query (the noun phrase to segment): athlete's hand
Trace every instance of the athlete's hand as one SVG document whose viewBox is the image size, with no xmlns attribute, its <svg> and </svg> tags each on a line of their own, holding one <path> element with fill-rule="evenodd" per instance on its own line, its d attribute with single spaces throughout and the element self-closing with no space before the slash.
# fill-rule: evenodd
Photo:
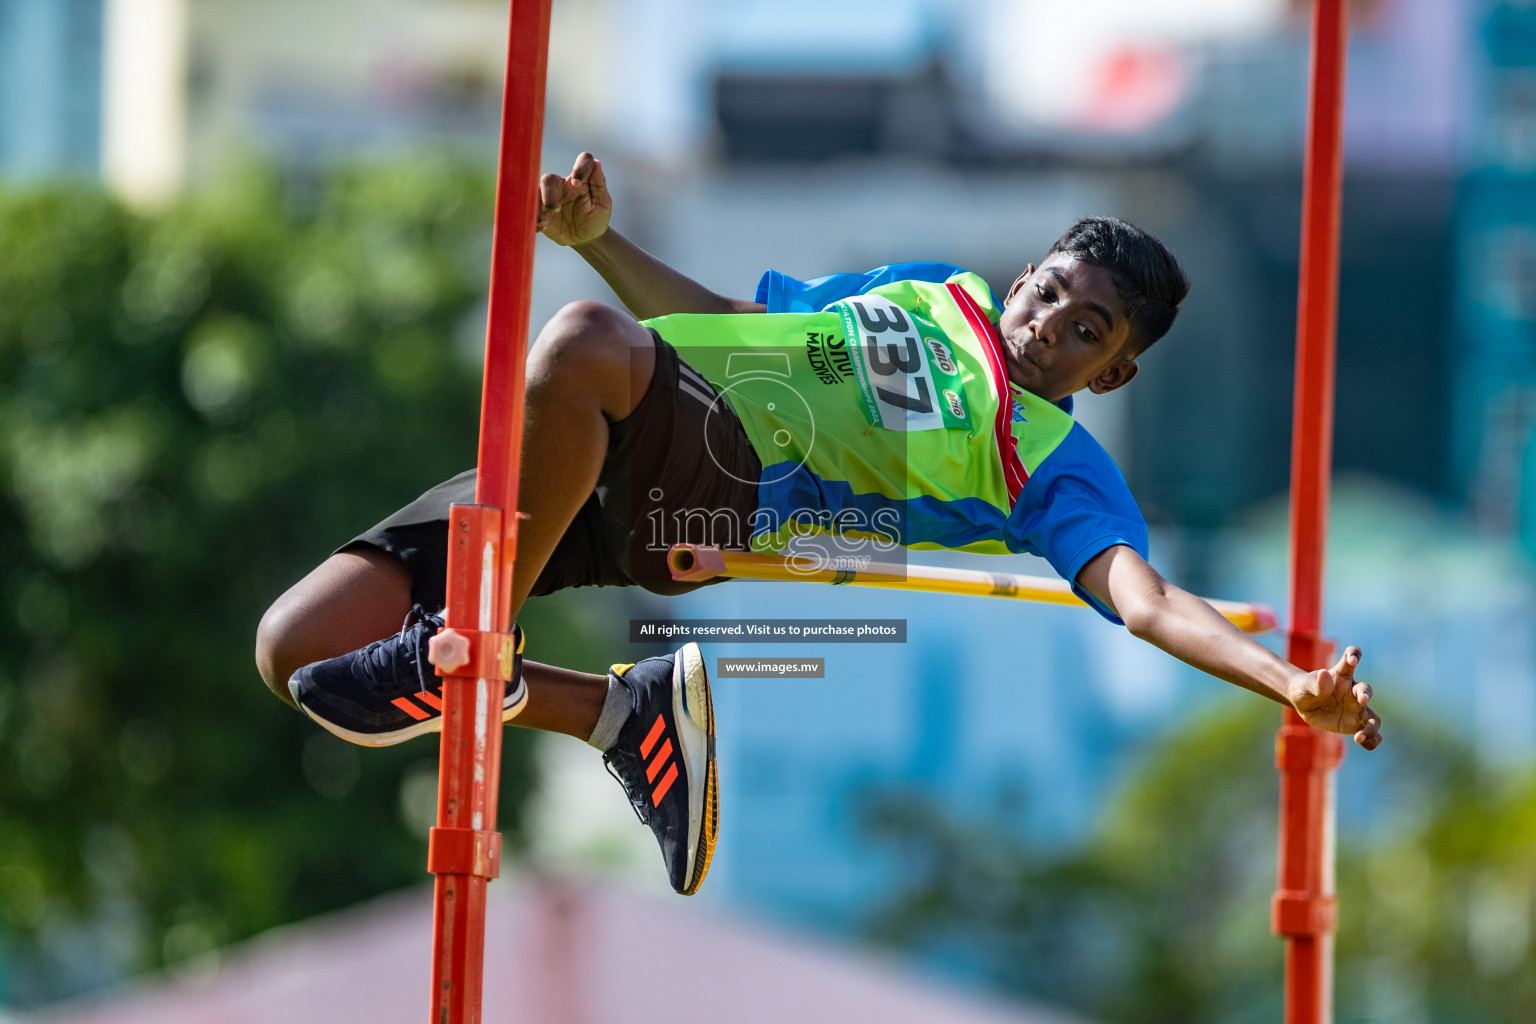
<svg viewBox="0 0 1536 1024">
<path fill-rule="evenodd" d="M 1353 733 L 1354 742 L 1371 751 L 1381 744 L 1381 718 L 1367 705 L 1373 693 L 1370 685 L 1354 679 L 1353 674 L 1363 655 L 1359 647 L 1349 646 L 1334 668 L 1298 674 L 1290 689 L 1289 698 L 1293 707 L 1309 725 L 1327 731 L 1345 734 Z"/>
<path fill-rule="evenodd" d="M 577 157 L 571 174 L 565 178 L 551 172 L 543 175 L 539 184 L 538 229 L 554 242 L 567 246 L 578 245 L 596 240 L 607 231 L 612 209 L 612 201 L 600 162 L 590 152 L 583 152 Z"/>
</svg>

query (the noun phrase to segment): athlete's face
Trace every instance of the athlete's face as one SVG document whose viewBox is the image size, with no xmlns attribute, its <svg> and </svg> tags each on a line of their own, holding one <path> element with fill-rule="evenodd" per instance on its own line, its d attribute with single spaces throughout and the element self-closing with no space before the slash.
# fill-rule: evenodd
<svg viewBox="0 0 1536 1024">
<path fill-rule="evenodd" d="M 1107 269 L 1056 252 L 1037 267 L 1030 265 L 1011 287 L 999 325 L 1004 344 L 1010 381 L 1052 402 L 1086 388 L 1100 394 L 1124 386 L 1139 368 L 1126 351 L 1132 331 L 1120 296 Z"/>
</svg>

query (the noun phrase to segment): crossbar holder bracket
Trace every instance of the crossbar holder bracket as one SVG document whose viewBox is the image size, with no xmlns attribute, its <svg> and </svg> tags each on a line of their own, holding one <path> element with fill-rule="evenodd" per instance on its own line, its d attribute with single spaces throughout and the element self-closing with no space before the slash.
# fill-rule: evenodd
<svg viewBox="0 0 1536 1024">
<path fill-rule="evenodd" d="M 513 634 L 444 628 L 431 638 L 428 645 L 428 660 L 435 666 L 436 675 L 511 681 L 516 642 Z"/>
<path fill-rule="evenodd" d="M 496 831 L 448 827 L 432 827 L 429 832 L 428 871 L 435 874 L 472 875 L 490 879 L 498 877 L 501 851 L 501 835 Z"/>
</svg>

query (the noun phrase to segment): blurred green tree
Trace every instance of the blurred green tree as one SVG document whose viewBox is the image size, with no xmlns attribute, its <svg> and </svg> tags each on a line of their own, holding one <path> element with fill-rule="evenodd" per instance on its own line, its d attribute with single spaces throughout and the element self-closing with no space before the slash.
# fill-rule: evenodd
<svg viewBox="0 0 1536 1024">
<path fill-rule="evenodd" d="M 1003 989 L 1072 1006 L 1114 1024 L 1256 1024 L 1280 1019 L 1283 947 L 1268 929 L 1269 897 L 1274 887 L 1278 785 L 1271 754 L 1279 713 L 1257 701 L 1228 702 L 1147 749 L 1086 844 L 1064 852 L 1045 853 L 994 819 L 960 819 L 911 794 L 873 794 L 865 805 L 871 833 L 905 848 L 914 874 L 871 920 L 872 935 L 887 943 L 966 964 Z M 1454 1022 L 1536 1021 L 1536 952 L 1531 943 L 1536 852 L 1536 776 L 1481 768 L 1468 746 L 1394 706 L 1390 742 L 1368 758 L 1354 751 L 1358 774 L 1346 792 L 1370 792 L 1367 813 L 1340 815 L 1347 828 L 1337 857 L 1341 913 L 1336 974 L 1339 1020 Z"/>
<path fill-rule="evenodd" d="M 425 832 L 434 796 L 436 744 L 361 752 L 320 731 L 268 694 L 252 666 L 253 629 L 267 603 L 340 543 L 474 458 L 491 216 L 490 176 L 450 160 L 419 160 L 386 167 L 344 169 L 302 192 L 257 169 L 222 191 L 154 216 L 137 216 L 83 185 L 0 194 L 0 823 L 0 930 L 13 1004 L 29 1004 L 171 961 L 398 886 L 424 881 Z M 510 848 L 518 847 L 518 813 L 533 784 L 528 736 L 508 731 L 502 804 Z"/>
</svg>

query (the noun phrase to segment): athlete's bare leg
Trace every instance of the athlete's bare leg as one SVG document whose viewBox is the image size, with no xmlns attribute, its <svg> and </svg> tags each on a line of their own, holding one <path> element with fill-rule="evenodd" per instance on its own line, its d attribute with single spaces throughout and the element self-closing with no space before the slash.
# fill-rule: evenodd
<svg viewBox="0 0 1536 1024">
<path fill-rule="evenodd" d="M 649 387 L 655 365 L 654 340 L 633 318 L 600 303 L 582 302 L 567 306 L 545 326 L 529 353 L 519 488 L 519 509 L 527 518 L 520 524 L 511 613 L 514 619 L 567 527 L 595 488 L 608 443 L 609 422 L 629 417 Z M 411 606 L 409 574 L 397 558 L 376 549 L 362 548 L 333 555 L 278 599 L 263 617 L 257 633 L 256 662 L 265 682 L 279 697 L 291 703 L 286 680 L 303 665 L 344 654 L 397 631 Z M 524 663 L 530 702 L 516 720 L 518 725 L 569 733 L 585 740 L 596 723 L 606 691 L 605 677 Z"/>
</svg>

